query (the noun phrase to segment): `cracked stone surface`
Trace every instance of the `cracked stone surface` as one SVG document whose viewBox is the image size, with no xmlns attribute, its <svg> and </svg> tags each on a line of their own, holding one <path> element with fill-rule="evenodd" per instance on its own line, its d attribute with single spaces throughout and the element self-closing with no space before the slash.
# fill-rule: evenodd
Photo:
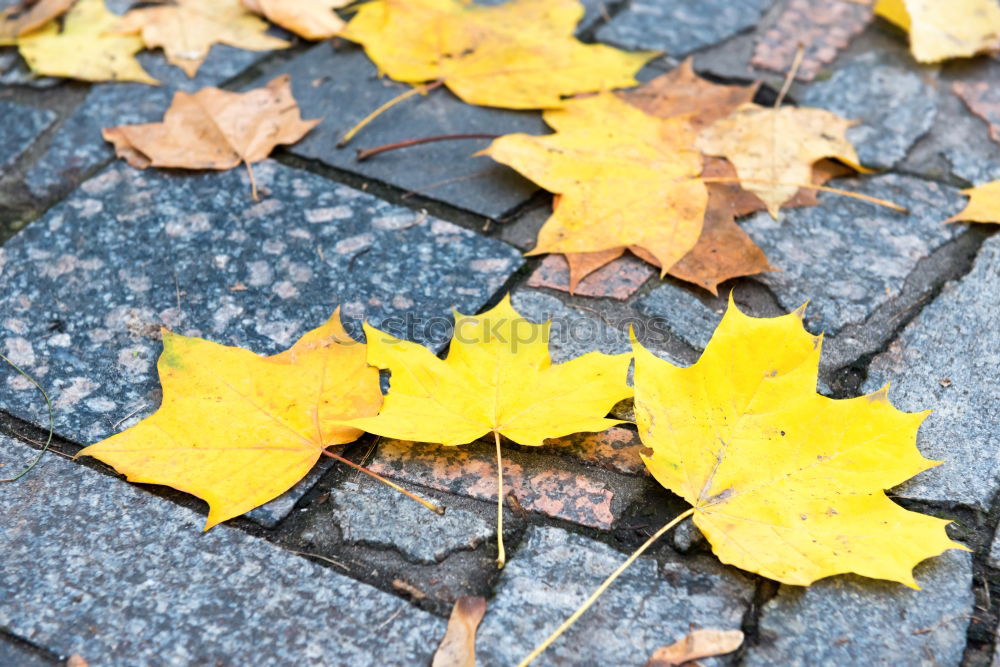
<svg viewBox="0 0 1000 667">
<path fill-rule="evenodd" d="M 539 665 L 580 664 L 581 656 L 586 656 L 585 664 L 643 665 L 654 650 L 681 638 L 693 628 L 738 629 L 754 590 L 749 578 L 707 556 L 686 559 L 670 558 L 663 567 L 650 557 L 641 557 L 604 593 L 597 603 L 538 660 Z M 476 654 L 483 665 L 511 665 L 521 660 L 574 610 L 626 556 L 600 542 L 556 528 L 532 526 L 508 561 L 478 633 Z M 717 660 L 704 660 L 705 665 L 723 664 Z"/>
<path fill-rule="evenodd" d="M 4 566 L 0 573 L 0 627 L 28 642 L 44 645 L 64 658 L 78 652 L 94 665 L 253 663 L 263 665 L 328 664 L 331 654 L 346 663 L 366 663 L 373 643 L 386 632 L 393 637 L 393 651 L 380 657 L 387 664 L 410 665 L 428 661 L 444 630 L 444 622 L 386 593 L 295 556 L 263 541 L 222 525 L 202 533 L 203 517 L 133 486 L 49 454 L 29 476 L 0 488 L 5 515 L 0 534 L 5 547 Z M 19 466 L 35 450 L 0 435 L 0 463 Z"/>
<path fill-rule="evenodd" d="M 20 156 L 27 150 L 40 134 L 53 124 L 57 116 L 51 111 L 5 101 L 0 101 L 0 167 L 5 168 L 13 165 Z"/>
<path fill-rule="evenodd" d="M 345 541 L 396 549 L 406 557 L 416 562 L 432 564 L 442 560 L 452 552 L 462 549 L 473 549 L 496 533 L 493 525 L 476 514 L 464 509 L 449 507 L 442 516 L 435 515 L 421 505 L 381 483 L 367 479 L 357 482 L 348 482 L 330 492 L 331 513 L 337 521 Z"/>
<path fill-rule="evenodd" d="M 893 54 L 866 53 L 834 71 L 830 79 L 810 85 L 800 100 L 800 105 L 825 109 L 860 123 L 848 130 L 847 137 L 857 149 L 863 165 L 876 169 L 888 169 L 904 158 L 912 145 L 933 126 L 936 110 L 936 94 L 934 88 L 923 81 L 920 72 L 899 63 Z"/>
<path fill-rule="evenodd" d="M 370 112 L 410 87 L 379 76 L 376 68 L 360 48 L 348 46 L 336 50 L 326 42 L 315 47 L 247 87 L 258 87 L 281 72 L 291 74 L 293 91 L 305 118 L 323 117 L 323 122 L 289 150 L 294 154 L 410 191 L 487 217 L 498 218 L 528 199 L 538 188 L 506 166 L 473 154 L 489 145 L 489 139 L 445 141 L 388 152 L 358 163 L 356 149 L 431 136 L 474 133 L 501 134 L 520 132 L 545 135 L 546 127 L 537 113 L 507 111 L 466 105 L 442 88 L 407 101 L 378 118 L 344 148 L 336 147 L 345 132 Z"/>
<path fill-rule="evenodd" d="M 914 573 L 922 590 L 913 590 L 896 583 L 869 580 L 854 576 L 840 576 L 818 582 L 808 587 L 782 586 L 776 598 L 764 604 L 760 622 L 761 643 L 749 648 L 742 664 L 749 666 L 784 665 L 908 664 L 915 665 L 957 665 L 961 663 L 973 607 L 971 558 L 968 552 L 951 551 L 918 567 Z"/>
<path fill-rule="evenodd" d="M 599 40 L 634 50 L 645 49 L 666 51 L 670 56 L 683 56 L 700 48 L 717 43 L 756 24 L 764 10 L 771 4 L 772 0 L 744 0 L 736 3 L 726 0 L 632 0 L 626 9 L 614 16 L 610 22 L 598 29 L 597 36 Z"/>
<path fill-rule="evenodd" d="M 894 490 L 901 497 L 961 503 L 987 509 L 1000 479 L 1000 445 L 996 425 L 1000 419 L 1000 383 L 997 378 L 997 369 L 1000 364 L 1000 342 L 994 334 L 1000 325 L 994 296 L 1000 288 L 1000 237 L 994 236 L 984 244 L 971 272 L 959 282 L 948 285 L 934 302 L 927 306 L 886 351 L 873 360 L 864 389 L 870 392 L 891 381 L 889 397 L 893 404 L 905 411 L 933 411 L 920 428 L 917 445 L 925 457 L 945 463 L 925 472 Z"/>
</svg>

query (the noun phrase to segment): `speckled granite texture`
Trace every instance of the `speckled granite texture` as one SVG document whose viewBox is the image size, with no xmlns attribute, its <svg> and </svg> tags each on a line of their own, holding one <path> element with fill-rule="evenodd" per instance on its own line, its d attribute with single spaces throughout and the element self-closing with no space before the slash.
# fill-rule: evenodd
<svg viewBox="0 0 1000 667">
<path fill-rule="evenodd" d="M 27 150 L 40 134 L 50 127 L 57 117 L 54 112 L 9 102 L 0 101 L 0 169 L 13 165 L 18 158 Z"/>
</svg>

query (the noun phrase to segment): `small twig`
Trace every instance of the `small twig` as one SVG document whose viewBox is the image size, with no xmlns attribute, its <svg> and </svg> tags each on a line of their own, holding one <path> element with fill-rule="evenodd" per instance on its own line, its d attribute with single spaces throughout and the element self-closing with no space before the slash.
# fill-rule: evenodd
<svg viewBox="0 0 1000 667">
<path fill-rule="evenodd" d="M 252 198 L 255 202 L 259 202 L 260 198 L 258 192 L 258 187 L 252 167 L 249 161 L 243 160 L 248 173 L 251 186 L 251 194 Z"/>
<path fill-rule="evenodd" d="M 780 107 L 791 86 L 804 58 L 805 47 L 803 43 L 799 42 L 797 50 L 790 68 L 782 87 L 774 103 L 774 108 Z"/>
<path fill-rule="evenodd" d="M 503 477 L 501 447 L 499 432 L 494 429 L 494 433 L 496 449 L 497 463 L 498 490 L 497 503 L 497 529 L 498 551 L 496 562 L 498 569 L 502 569 L 504 567 L 506 560 L 503 536 L 503 502 L 504 498 L 503 489 Z"/>
<path fill-rule="evenodd" d="M 370 476 L 426 507 L 432 511 L 440 515 L 444 514 L 445 510 L 444 508 L 418 496 L 398 485 L 372 471 L 341 456 L 323 449 L 321 453 Z"/>
<path fill-rule="evenodd" d="M 454 140 L 487 139 L 497 139 L 500 135 L 484 133 L 461 133 L 463 134 L 441 135 L 421 138 L 391 143 L 367 149 L 358 149 L 356 156 L 357 161 L 361 162 L 381 153 L 413 146 L 436 142 Z"/>
<path fill-rule="evenodd" d="M 765 179 L 717 177 L 701 178 L 704 183 L 753 183 L 770 185 L 795 187 L 822 191 L 857 199 L 885 207 L 905 214 L 909 213 L 908 209 L 888 201 L 869 196 L 840 189 L 820 185 L 787 183 L 778 182 Z"/>
<path fill-rule="evenodd" d="M 296 555 L 314 558 L 324 561 L 347 571 L 351 571 L 351 569 L 348 565 L 327 557 L 317 554 L 292 550 L 288 550 L 288 552 Z"/>
<path fill-rule="evenodd" d="M 135 415 L 147 406 L 144 402 L 143 404 L 138 407 L 127 415 L 112 425 L 112 430 L 116 430 L 120 425 Z"/>
<path fill-rule="evenodd" d="M 440 79 L 431 83 L 412 88 L 382 104 L 360 121 L 345 134 L 342 139 L 338 142 L 337 147 L 341 148 L 347 145 L 362 129 L 373 121 L 380 115 L 397 104 L 418 94 L 423 95 L 444 84 L 444 79 Z"/>
<path fill-rule="evenodd" d="M 46 403 L 48 412 L 49 426 L 48 436 L 44 445 L 35 458 L 28 466 L 25 470 L 11 478 L 0 479 L 0 482 L 12 482 L 16 481 L 27 474 L 38 464 L 45 453 L 50 448 L 54 435 L 54 411 L 52 403 L 47 393 L 35 379 L 4 355 L 0 353 L 0 358 L 14 369 L 18 373 L 35 386 L 42 395 Z"/>
</svg>

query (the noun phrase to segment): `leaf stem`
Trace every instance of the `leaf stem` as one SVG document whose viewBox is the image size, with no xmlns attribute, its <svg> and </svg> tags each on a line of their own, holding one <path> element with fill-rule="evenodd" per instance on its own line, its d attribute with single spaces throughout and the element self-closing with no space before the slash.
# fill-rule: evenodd
<svg viewBox="0 0 1000 667">
<path fill-rule="evenodd" d="M 615 580 L 643 553 L 668 531 L 679 523 L 693 514 L 696 509 L 690 508 L 670 521 L 662 527 L 624 561 L 559 628 L 540 644 L 525 658 L 519 663 L 517 667 L 526 667 L 581 617 Z"/>
<path fill-rule="evenodd" d="M 424 94 L 444 84 L 443 78 L 433 82 L 412 88 L 382 104 L 360 121 L 345 134 L 342 139 L 338 142 L 337 147 L 341 148 L 345 146 L 366 126 L 387 110 L 399 103 L 419 94 Z"/>
<path fill-rule="evenodd" d="M 862 194 L 825 186 L 812 184 L 804 184 L 786 183 L 764 179 L 743 178 L 735 177 L 710 177 L 700 179 L 706 183 L 753 183 L 780 186 L 791 186 L 828 192 L 864 201 L 888 208 L 905 214 L 909 213 L 908 209 L 888 201 Z"/>
<path fill-rule="evenodd" d="M 503 475 L 500 436 L 498 431 L 494 430 L 497 460 L 498 490 L 497 524 L 498 553 L 496 562 L 499 570 L 505 566 L 506 558 L 503 537 L 503 501 L 504 497 L 503 490 Z"/>
<path fill-rule="evenodd" d="M 372 477 L 424 506 L 437 514 L 443 515 L 446 509 L 418 496 L 391 481 L 372 471 L 341 456 L 323 449 L 321 453 Z"/>
<path fill-rule="evenodd" d="M 251 185 L 251 193 L 252 199 L 256 202 L 260 201 L 256 179 L 251 165 L 249 161 L 245 160 L 244 161 Z"/>
<path fill-rule="evenodd" d="M 37 388 L 42 395 L 46 403 L 48 412 L 49 428 L 48 437 L 44 445 L 35 458 L 26 469 L 13 477 L 9 478 L 0 479 L 0 482 L 12 482 L 16 481 L 30 472 L 39 462 L 50 446 L 54 437 L 54 409 L 51 400 L 47 393 L 35 379 L 5 356 L 1 353 L 0 358 Z"/>
<path fill-rule="evenodd" d="M 501 135 L 481 133 L 465 133 L 463 134 L 440 135 L 409 140 L 391 143 L 367 149 L 358 149 L 356 157 L 357 161 L 364 161 L 372 157 L 381 153 L 403 148 L 440 141 L 474 139 L 496 139 Z"/>
</svg>

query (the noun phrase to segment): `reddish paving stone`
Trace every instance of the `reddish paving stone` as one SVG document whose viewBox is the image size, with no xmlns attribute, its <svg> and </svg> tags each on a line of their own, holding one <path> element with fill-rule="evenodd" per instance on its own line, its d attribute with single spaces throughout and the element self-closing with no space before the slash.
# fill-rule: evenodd
<svg viewBox="0 0 1000 667">
<path fill-rule="evenodd" d="M 607 297 L 625 301 L 633 294 L 651 277 L 657 273 L 656 268 L 634 256 L 626 255 L 591 273 L 581 281 L 574 292 L 577 295 L 593 297 Z M 531 287 L 544 287 L 569 292 L 569 270 L 565 255 L 548 255 L 529 278 L 527 285 Z"/>
<path fill-rule="evenodd" d="M 756 45 L 751 62 L 754 66 L 783 73 L 790 69 L 800 44 L 804 46 L 805 52 L 796 77 L 799 81 L 812 81 L 825 65 L 831 63 L 842 49 L 871 22 L 873 15 L 871 6 L 848 0 L 791 0 L 774 25 L 764 31 Z"/>
<path fill-rule="evenodd" d="M 613 472 L 630 475 L 649 475 L 639 453 L 646 449 L 635 431 L 620 427 L 614 427 L 600 433 L 580 433 L 557 439 L 548 439 L 539 451 L 548 454 L 571 456 L 577 458 L 585 463 L 594 465 Z"/>
<path fill-rule="evenodd" d="M 961 81 L 953 84 L 952 90 L 962 100 L 973 113 L 986 121 L 989 127 L 990 136 L 995 142 L 1000 142 L 1000 89 L 996 84 L 996 77 L 991 80 Z M 991 69 L 1000 70 L 1000 65 Z"/>
<path fill-rule="evenodd" d="M 603 481 L 552 466 L 551 459 L 525 454 L 509 449 L 505 453 L 504 467 L 505 495 L 513 493 L 519 505 L 525 509 L 593 528 L 609 529 L 617 518 L 616 511 L 621 511 L 630 499 L 620 498 L 614 503 L 616 492 Z M 433 489 L 487 501 L 495 501 L 497 492 L 495 455 L 493 447 L 481 442 L 457 447 L 392 440 L 380 442 L 378 453 L 369 467 L 372 471 L 395 480 L 421 485 Z"/>
</svg>

